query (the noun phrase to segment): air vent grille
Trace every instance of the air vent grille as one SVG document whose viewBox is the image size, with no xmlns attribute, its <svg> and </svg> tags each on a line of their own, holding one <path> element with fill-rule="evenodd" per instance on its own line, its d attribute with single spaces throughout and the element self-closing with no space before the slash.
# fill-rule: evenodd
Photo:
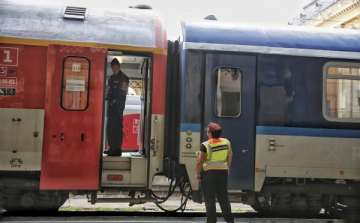
<svg viewBox="0 0 360 223">
<path fill-rule="evenodd" d="M 66 19 L 75 20 L 79 20 L 83 21 L 85 20 L 86 8 L 79 7 L 75 7 L 67 6 L 64 13 L 63 18 Z"/>
</svg>

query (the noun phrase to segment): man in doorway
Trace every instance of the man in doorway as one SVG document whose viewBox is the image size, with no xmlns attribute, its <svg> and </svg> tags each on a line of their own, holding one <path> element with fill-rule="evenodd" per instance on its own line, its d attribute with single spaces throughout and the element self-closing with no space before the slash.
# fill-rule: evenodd
<svg viewBox="0 0 360 223">
<path fill-rule="evenodd" d="M 220 138 L 222 131 L 219 124 L 210 122 L 206 129 L 209 140 L 202 143 L 198 154 L 198 158 L 196 168 L 196 179 L 201 181 L 207 214 L 207 223 L 217 223 L 216 214 L 216 208 L 215 195 L 216 195 L 222 211 L 224 219 L 228 223 L 234 223 L 234 218 L 231 211 L 231 207 L 228 196 L 227 181 L 227 176 L 229 172 L 233 154 L 230 143 L 226 138 Z"/>
<path fill-rule="evenodd" d="M 122 150 L 121 148 L 123 140 L 123 113 L 125 106 L 126 96 L 128 91 L 129 83 L 129 79 L 120 69 L 120 63 L 115 57 L 111 62 L 111 68 L 113 73 L 110 78 L 108 84 L 107 88 L 108 92 L 107 96 L 108 104 L 108 110 L 107 133 L 109 149 L 103 152 L 109 156 L 122 156 Z"/>
</svg>

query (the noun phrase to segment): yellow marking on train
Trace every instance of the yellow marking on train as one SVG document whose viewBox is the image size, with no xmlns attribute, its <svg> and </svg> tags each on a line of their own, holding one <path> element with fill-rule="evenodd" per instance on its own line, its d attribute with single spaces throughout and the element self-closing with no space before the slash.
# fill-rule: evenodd
<svg viewBox="0 0 360 223">
<path fill-rule="evenodd" d="M 28 39 L 24 38 L 6 37 L 0 37 L 0 43 L 12 44 L 29 45 L 43 46 L 47 46 L 51 44 L 66 45 L 74 46 L 93 47 L 99 47 L 106 48 L 109 50 L 135 51 L 150 52 L 157 54 L 167 55 L 167 50 L 165 49 L 149 47 L 141 47 L 122 45 L 105 44 L 99 43 L 76 42 L 71 42 L 56 40 L 50 40 Z"/>
<path fill-rule="evenodd" d="M 340 175 L 344 175 L 344 170 L 340 170 Z"/>
</svg>

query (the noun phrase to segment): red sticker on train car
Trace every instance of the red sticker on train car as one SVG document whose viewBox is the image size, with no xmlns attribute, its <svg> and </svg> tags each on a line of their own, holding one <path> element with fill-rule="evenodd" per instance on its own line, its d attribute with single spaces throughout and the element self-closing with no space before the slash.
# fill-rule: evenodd
<svg viewBox="0 0 360 223">
<path fill-rule="evenodd" d="M 18 66 L 18 53 L 19 49 L 18 48 L 4 47 L 0 47 L 0 65 L 7 66 Z"/>
<path fill-rule="evenodd" d="M 15 67 L 9 67 L 8 70 L 8 75 L 17 75 L 17 68 Z"/>
<path fill-rule="evenodd" d="M 17 85 L 17 78 L 13 77 L 1 77 L 0 80 L 0 87 L 5 87 L 5 86 L 9 87 L 10 86 L 12 87 Z"/>
<path fill-rule="evenodd" d="M 122 181 L 123 179 L 123 175 L 117 175 L 111 174 L 107 176 L 107 180 L 110 181 Z"/>
<path fill-rule="evenodd" d="M 16 96 L 17 91 L 16 88 L 1 88 L 0 86 L 0 96 Z"/>
<path fill-rule="evenodd" d="M 17 82 L 17 78 L 14 78 L 0 77 L 0 96 L 15 96 L 17 91 L 16 88 Z"/>
<path fill-rule="evenodd" d="M 0 76 L 6 76 L 7 74 L 7 67 L 4 67 L 0 66 Z"/>
<path fill-rule="evenodd" d="M 138 133 L 138 131 L 139 119 L 133 119 L 133 133 Z"/>
</svg>

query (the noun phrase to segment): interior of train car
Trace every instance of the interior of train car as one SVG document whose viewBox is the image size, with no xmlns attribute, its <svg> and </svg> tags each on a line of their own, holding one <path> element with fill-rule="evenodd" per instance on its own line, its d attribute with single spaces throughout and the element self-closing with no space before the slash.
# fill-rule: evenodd
<svg viewBox="0 0 360 223">
<path fill-rule="evenodd" d="M 149 97 L 150 71 L 151 73 L 150 58 L 148 55 L 140 55 L 132 53 L 124 53 L 120 51 L 108 51 L 108 55 L 106 61 L 105 84 L 107 86 L 111 75 L 113 74 L 110 63 L 115 57 L 121 63 L 121 71 L 128 76 L 130 82 L 125 104 L 125 109 L 123 115 L 123 131 L 122 156 L 109 156 L 103 153 L 102 162 L 102 176 L 101 183 L 102 187 L 114 187 L 124 185 L 138 185 L 139 187 L 146 186 L 146 169 L 147 163 L 145 147 L 148 148 L 145 144 L 148 140 L 144 138 L 148 136 L 144 132 L 147 127 L 145 120 L 149 113 L 150 101 Z M 102 152 L 109 148 L 106 129 L 108 119 L 107 116 L 108 101 L 104 100 L 104 107 L 105 111 L 103 114 L 103 137 Z M 116 179 L 120 176 L 123 176 L 123 179 Z M 105 90 L 104 98 L 107 98 Z"/>
<path fill-rule="evenodd" d="M 142 132 L 144 123 L 143 122 L 145 114 L 145 105 L 147 77 L 149 57 L 137 55 L 123 55 L 123 53 L 118 51 L 110 51 L 108 54 L 107 59 L 105 83 L 107 85 L 111 75 L 110 62 L 115 58 L 119 59 L 121 66 L 121 70 L 128 76 L 130 81 L 124 113 L 124 137 L 122 149 L 125 153 L 130 152 L 134 153 L 135 152 L 144 153 L 142 146 L 143 138 Z M 105 105 L 106 112 L 104 114 L 104 128 L 106 127 L 107 119 L 106 114 L 108 105 L 106 100 Z M 104 150 L 108 148 L 104 140 Z M 106 131 L 103 132 L 106 139 Z"/>
</svg>

